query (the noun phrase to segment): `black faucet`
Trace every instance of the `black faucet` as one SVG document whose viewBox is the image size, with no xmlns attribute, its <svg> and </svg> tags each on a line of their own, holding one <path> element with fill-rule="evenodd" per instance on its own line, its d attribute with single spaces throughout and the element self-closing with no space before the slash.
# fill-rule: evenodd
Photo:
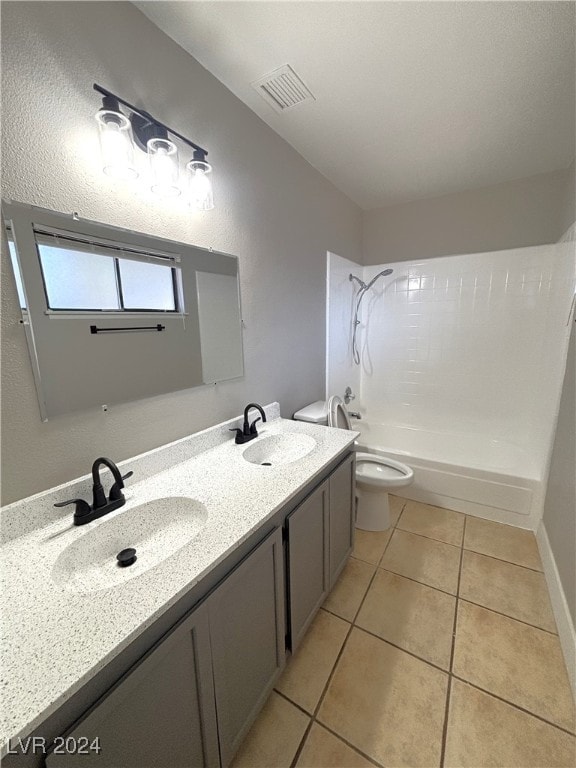
<svg viewBox="0 0 576 768">
<path fill-rule="evenodd" d="M 62 507 L 75 502 L 76 506 L 73 518 L 74 525 L 83 525 L 107 514 L 124 505 L 126 500 L 122 492 L 124 485 L 123 481 L 133 475 L 132 470 L 123 476 L 115 463 L 104 457 L 99 457 L 93 464 L 92 468 L 93 488 L 93 503 L 91 507 L 84 499 L 74 499 L 54 504 L 55 507 Z M 115 481 L 110 490 L 109 498 L 107 498 L 100 480 L 99 470 L 101 465 L 108 467 L 112 473 Z"/>
<path fill-rule="evenodd" d="M 243 429 L 235 428 L 229 430 L 236 432 L 235 444 L 243 444 L 259 436 L 256 427 L 257 421 L 267 422 L 265 413 L 262 407 L 258 404 L 254 403 L 249 403 L 244 410 L 244 416 Z M 257 409 L 260 413 L 262 417 L 257 417 L 250 425 L 248 418 L 248 413 L 253 408 Z"/>
</svg>

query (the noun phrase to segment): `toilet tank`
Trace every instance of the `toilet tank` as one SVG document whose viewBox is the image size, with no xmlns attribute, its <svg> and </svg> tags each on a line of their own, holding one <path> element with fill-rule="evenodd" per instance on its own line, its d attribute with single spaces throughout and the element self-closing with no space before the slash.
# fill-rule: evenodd
<svg viewBox="0 0 576 768">
<path fill-rule="evenodd" d="M 319 400 L 307 406 L 294 413 L 293 419 L 296 420 L 319 424 L 327 425 L 328 418 L 327 407 L 327 402 L 324 400 Z"/>
</svg>

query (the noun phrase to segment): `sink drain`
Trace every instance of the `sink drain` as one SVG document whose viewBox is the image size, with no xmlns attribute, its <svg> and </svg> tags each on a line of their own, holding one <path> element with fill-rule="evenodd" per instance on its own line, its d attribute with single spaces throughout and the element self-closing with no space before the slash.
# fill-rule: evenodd
<svg viewBox="0 0 576 768">
<path fill-rule="evenodd" d="M 116 557 L 117 557 L 118 565 L 121 567 L 127 567 L 132 565 L 137 559 L 136 553 L 136 549 L 132 548 L 126 548 L 118 553 Z"/>
<path fill-rule="evenodd" d="M 261 466 L 272 466 L 271 462 L 263 462 L 262 461 Z"/>
</svg>

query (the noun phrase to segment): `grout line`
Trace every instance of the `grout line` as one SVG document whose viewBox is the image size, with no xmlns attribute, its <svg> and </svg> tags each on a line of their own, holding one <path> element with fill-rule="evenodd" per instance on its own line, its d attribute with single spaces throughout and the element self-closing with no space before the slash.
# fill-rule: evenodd
<svg viewBox="0 0 576 768">
<path fill-rule="evenodd" d="M 426 582 L 417 580 L 417 579 L 405 575 L 392 570 L 390 568 L 386 568 L 382 566 L 378 566 L 379 570 L 387 572 L 405 579 L 417 584 L 442 593 L 455 599 L 457 598 L 456 593 L 446 591 L 446 590 L 432 585 Z"/>
<path fill-rule="evenodd" d="M 363 604 L 368 592 L 377 572 L 377 566 L 370 564 L 375 569 L 372 575 L 359 606 L 354 616 L 353 622 L 348 622 L 350 625 L 339 652 L 336 658 L 313 713 L 311 721 L 301 741 L 291 766 L 293 768 L 297 761 L 302 750 L 312 724 L 317 719 L 317 715 L 321 707 L 341 657 L 347 644 L 348 640 L 355 625 L 354 622 Z M 384 550 L 382 557 L 390 543 L 392 536 L 390 538 L 386 544 Z M 333 615 L 337 616 L 340 620 L 349 621 L 326 609 Z"/>
<path fill-rule="evenodd" d="M 452 542 L 448 542 L 444 540 L 418 531 L 414 531 L 409 529 L 405 529 L 399 526 L 398 525 L 398 530 L 404 533 L 407 533 L 419 536 L 427 539 L 459 548 L 462 548 L 462 544 L 453 544 Z M 463 542 L 463 536 L 462 539 Z"/>
<path fill-rule="evenodd" d="M 458 576 L 454 617 L 453 626 L 452 643 L 449 670 L 448 684 L 447 689 L 444 721 L 442 735 L 440 764 L 441 768 L 445 767 L 444 765 L 448 727 L 450 702 L 452 682 L 453 667 L 455 651 L 459 599 L 464 549 L 463 546 L 466 529 L 467 518 L 465 516 L 462 539 L 462 544 L 460 550 L 460 558 Z"/>
<path fill-rule="evenodd" d="M 315 722 L 314 718 L 310 718 L 310 719 L 303 735 L 293 758 L 290 764 L 290 768 L 295 768 L 295 767 L 308 737 L 310 731 L 314 722 Z M 310 717 L 309 713 L 306 714 Z"/>
<path fill-rule="evenodd" d="M 369 582 L 362 599 L 351 623 L 350 622 L 332 611 L 321 605 L 321 609 L 325 610 L 329 613 L 346 622 L 350 625 L 343 642 L 320 696 L 317 704 L 312 715 L 299 707 L 307 716 L 311 718 L 293 759 L 290 768 L 295 768 L 297 762 L 305 744 L 312 726 L 316 721 L 338 738 L 375 765 L 381 768 L 380 764 L 376 763 L 373 759 L 351 744 L 339 734 L 329 728 L 323 723 L 317 720 L 317 716 L 325 697 L 341 657 L 347 644 L 349 638 L 355 626 L 355 620 L 359 613 L 378 570 L 377 565 L 355 558 L 368 565 L 374 566 L 374 571 Z M 383 557 L 392 539 L 391 535 L 383 550 L 382 557 Z M 399 514 L 398 519 L 392 528 L 392 533 L 395 528 L 403 510 L 406 502 L 405 502 Z M 291 701 L 288 697 L 284 696 L 289 701 Z"/>
<path fill-rule="evenodd" d="M 403 647 L 398 645 L 391 641 L 366 629 L 360 625 L 355 624 L 354 627 L 358 630 L 398 650 L 421 662 L 425 663 L 445 675 L 449 674 L 448 670 L 439 666 L 439 665 L 426 659 Z"/>
<path fill-rule="evenodd" d="M 301 705 L 277 688 L 273 688 L 274 692 L 291 704 L 301 712 L 309 718 L 313 718 L 313 715 Z"/>
<path fill-rule="evenodd" d="M 563 726 L 561 726 L 535 713 L 484 688 L 458 675 L 452 674 L 453 679 L 471 686 L 473 688 L 523 713 L 533 717 L 542 722 L 573 737 L 576 735 L 576 731 L 571 731 Z"/>
<path fill-rule="evenodd" d="M 357 753 L 363 756 L 367 760 L 371 763 L 378 768 L 383 768 L 382 764 L 377 762 L 374 758 L 364 752 L 337 732 L 331 728 L 321 721 L 315 720 L 318 725 L 326 730 L 341 741 L 343 742 Z"/>
<path fill-rule="evenodd" d="M 396 528 L 397 531 L 401 533 L 420 538 L 425 539 L 428 541 L 433 541 L 455 549 L 463 549 L 462 544 L 453 544 L 437 539 L 425 535 L 420 533 L 416 533 L 412 531 L 407 531 L 401 528 Z"/>
<path fill-rule="evenodd" d="M 476 606 L 506 618 L 508 618 L 524 625 L 546 633 L 554 637 L 558 637 L 558 633 L 547 630 L 539 626 L 502 612 L 485 605 L 466 598 L 458 597 L 461 602 L 469 603 Z"/>
<path fill-rule="evenodd" d="M 526 569 L 527 570 L 544 575 L 543 569 L 534 568 L 508 560 L 473 549 L 469 547 L 464 547 L 465 551 L 473 552 L 473 553 L 494 559 L 507 564 Z M 524 530 L 523 528 L 518 530 Z"/>
<path fill-rule="evenodd" d="M 291 764 L 291 768 L 294 768 L 304 746 L 306 739 L 313 724 L 316 720 L 317 715 L 323 701 L 325 695 L 336 669 L 338 663 L 341 657 L 353 627 L 352 623 L 350 625 L 343 642 L 320 696 L 312 714 L 310 722 L 301 740 L 293 760 Z"/>
</svg>

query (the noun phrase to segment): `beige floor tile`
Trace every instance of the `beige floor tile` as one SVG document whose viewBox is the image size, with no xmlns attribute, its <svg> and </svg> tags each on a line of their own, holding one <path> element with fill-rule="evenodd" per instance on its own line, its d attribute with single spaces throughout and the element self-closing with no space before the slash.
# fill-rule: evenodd
<svg viewBox="0 0 576 768">
<path fill-rule="evenodd" d="M 390 494 L 389 495 L 390 523 L 390 528 L 393 528 L 397 523 L 401 513 L 407 501 L 406 499 Z"/>
<path fill-rule="evenodd" d="M 574 706 L 558 637 L 470 603 L 459 600 L 453 673 L 484 689 L 545 719 L 570 730 L 574 728 Z"/>
<path fill-rule="evenodd" d="M 364 753 L 383 765 L 410 768 L 437 766 L 440 761 L 442 735 L 448 676 L 431 666 L 354 627 L 347 641 L 318 714 L 318 719 Z"/>
<path fill-rule="evenodd" d="M 278 682 L 276 688 L 290 699 L 311 713 L 314 712 L 350 627 L 349 623 L 323 610 L 320 610 L 307 632 L 299 648 L 289 662 Z"/>
<path fill-rule="evenodd" d="M 461 513 L 414 501 L 407 501 L 397 525 L 400 529 L 425 536 L 461 547 L 463 536 L 465 516 Z"/>
<path fill-rule="evenodd" d="M 373 764 L 342 741 L 318 724 L 314 723 L 311 728 L 297 763 L 297 768 L 373 768 Z"/>
<path fill-rule="evenodd" d="M 457 547 L 396 529 L 381 561 L 380 566 L 386 569 L 456 595 L 461 551 Z"/>
<path fill-rule="evenodd" d="M 495 522 L 473 517 L 468 517 L 464 542 L 464 548 L 474 551 L 533 569 L 542 570 L 536 539 L 533 532 Z"/>
<path fill-rule="evenodd" d="M 356 529 L 354 549 L 352 554 L 356 558 L 372 564 L 378 564 L 391 537 L 393 530 L 393 526 L 384 531 L 367 531 L 360 529 Z"/>
<path fill-rule="evenodd" d="M 279 695 L 273 692 L 261 712 L 238 751 L 230 767 L 233 768 L 289 768 L 300 744 L 310 720 L 306 715 Z"/>
<path fill-rule="evenodd" d="M 466 684 L 453 679 L 451 693 L 445 757 L 445 768 L 547 768 L 573 768 L 576 764 L 576 739 L 562 731 L 537 719 Z"/>
<path fill-rule="evenodd" d="M 542 573 L 469 551 L 464 551 L 459 596 L 463 598 L 552 632 L 556 632 L 556 626 L 551 606 L 545 578 Z"/>
<path fill-rule="evenodd" d="M 379 569 L 371 585 L 356 621 L 357 625 L 447 670 L 450 665 L 454 617 L 456 598 L 434 589 L 384 570 Z"/>
<path fill-rule="evenodd" d="M 348 621 L 353 621 L 363 599 L 375 570 L 375 566 L 369 564 L 351 557 L 346 565 L 333 589 L 324 603 L 325 608 Z"/>
</svg>

